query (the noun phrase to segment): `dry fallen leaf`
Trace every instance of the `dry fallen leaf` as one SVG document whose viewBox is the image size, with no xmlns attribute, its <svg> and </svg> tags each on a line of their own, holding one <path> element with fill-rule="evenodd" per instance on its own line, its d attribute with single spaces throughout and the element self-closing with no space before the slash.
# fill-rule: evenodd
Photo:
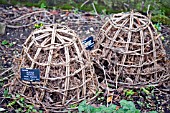
<svg viewBox="0 0 170 113">
<path fill-rule="evenodd" d="M 121 106 L 116 106 L 116 110 L 118 110 L 120 107 Z"/>
<path fill-rule="evenodd" d="M 112 102 L 113 96 L 109 96 L 107 99 L 107 102 Z"/>
</svg>

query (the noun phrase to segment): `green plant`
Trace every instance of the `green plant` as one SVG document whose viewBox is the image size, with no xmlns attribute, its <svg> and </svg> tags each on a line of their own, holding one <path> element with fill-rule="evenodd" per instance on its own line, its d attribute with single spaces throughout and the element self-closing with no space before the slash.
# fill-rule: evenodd
<svg viewBox="0 0 170 113">
<path fill-rule="evenodd" d="M 159 23 L 155 24 L 154 23 L 154 27 L 159 31 L 161 31 L 161 24 Z"/>
<path fill-rule="evenodd" d="M 80 9 L 76 8 L 73 10 L 74 14 L 78 14 L 79 10 Z"/>
<path fill-rule="evenodd" d="M 14 44 L 13 43 L 9 43 L 9 47 L 12 47 Z"/>
<path fill-rule="evenodd" d="M 156 16 L 152 16 L 151 20 L 154 22 L 156 22 L 161 23 L 166 25 L 170 25 L 170 18 L 164 15 L 154 15 Z"/>
<path fill-rule="evenodd" d="M 45 9 L 46 7 L 45 3 L 41 3 L 41 4 L 40 8 Z"/>
<path fill-rule="evenodd" d="M 161 24 L 159 22 L 156 24 L 154 24 L 154 27 L 159 31 L 161 31 Z"/>
<path fill-rule="evenodd" d="M 6 40 L 4 40 L 0 43 L 3 45 L 8 45 L 9 42 Z"/>
<path fill-rule="evenodd" d="M 46 0 L 40 0 L 38 4 L 40 5 L 40 8 L 44 9 L 48 6 L 45 4 L 47 4 Z"/>
<path fill-rule="evenodd" d="M 104 100 L 104 97 L 99 97 L 97 98 L 100 102 L 100 100 Z"/>
<path fill-rule="evenodd" d="M 166 40 L 165 39 L 165 37 L 163 36 L 161 36 L 162 41 Z"/>
<path fill-rule="evenodd" d="M 121 107 L 119 109 L 119 106 L 117 106 L 113 104 L 112 104 L 108 107 L 107 107 L 103 105 L 99 107 L 94 107 L 90 105 L 87 104 L 86 101 L 83 101 L 79 104 L 78 109 L 79 113 L 140 113 L 140 110 L 136 109 L 136 108 L 133 102 L 132 101 L 122 100 L 120 102 Z M 147 112 L 150 113 L 158 113 L 155 111 L 149 111 L 151 112 Z"/>
<path fill-rule="evenodd" d="M 106 9 L 103 9 L 102 12 L 105 16 L 107 11 Z"/>
<path fill-rule="evenodd" d="M 121 108 L 119 109 L 117 109 L 117 106 L 113 104 L 112 104 L 108 107 L 107 107 L 103 105 L 99 107 L 97 107 L 97 108 L 87 104 L 86 101 L 81 102 L 79 106 L 78 107 L 79 113 L 85 112 L 86 113 L 140 113 L 140 110 L 136 109 L 134 103 L 131 101 L 121 100 L 120 102 Z"/>
<path fill-rule="evenodd" d="M 135 93 L 133 90 L 124 90 L 125 94 L 125 96 L 130 97 Z"/>
<path fill-rule="evenodd" d="M 144 103 L 140 101 L 137 101 L 137 104 L 142 107 L 143 105 L 144 107 Z"/>
<path fill-rule="evenodd" d="M 151 90 L 155 89 L 155 86 L 150 85 L 146 87 L 147 90 Z"/>
<path fill-rule="evenodd" d="M 9 43 L 7 40 L 3 40 L 1 43 L 1 45 L 8 47 L 11 47 L 15 44 L 13 42 Z"/>
<path fill-rule="evenodd" d="M 11 93 L 10 95 L 8 89 L 4 89 L 3 96 L 6 98 L 10 98 L 11 97 Z"/>
<path fill-rule="evenodd" d="M 151 93 L 146 89 L 148 88 L 141 87 L 141 91 L 143 91 L 146 95 L 147 93 L 147 95 Z"/>
<path fill-rule="evenodd" d="M 40 24 L 34 24 L 34 28 L 38 29 L 39 28 L 43 26 L 43 23 L 38 23 Z"/>
<path fill-rule="evenodd" d="M 116 105 L 113 104 L 108 107 L 104 106 L 103 105 L 97 108 L 87 104 L 86 101 L 84 101 L 80 103 L 78 107 L 78 109 L 79 113 L 84 113 L 82 112 L 89 113 L 113 113 L 111 112 L 116 111 Z"/>
<path fill-rule="evenodd" d="M 10 95 L 7 89 L 5 89 L 4 92 L 3 96 L 5 96 L 3 97 L 10 99 L 8 101 L 7 108 L 14 108 L 16 113 L 20 113 L 24 112 L 29 113 L 34 113 L 39 111 L 36 109 L 35 109 L 34 105 L 30 104 L 28 104 L 25 102 L 25 98 L 21 96 L 18 94 L 15 95 L 15 97 L 11 98 L 11 93 Z M 39 112 L 41 113 L 41 109 Z"/>
<path fill-rule="evenodd" d="M 79 105 L 77 104 L 73 104 L 69 106 L 71 107 L 69 108 L 75 108 Z"/>
<path fill-rule="evenodd" d="M 4 85 L 4 81 L 1 77 L 0 80 L 0 88 Z"/>
<path fill-rule="evenodd" d="M 136 109 L 134 103 L 132 101 L 122 100 L 120 102 L 121 108 L 119 109 L 118 110 L 116 113 L 122 113 L 120 112 L 124 111 L 124 113 L 126 112 L 127 113 L 140 113 L 140 110 Z"/>
</svg>

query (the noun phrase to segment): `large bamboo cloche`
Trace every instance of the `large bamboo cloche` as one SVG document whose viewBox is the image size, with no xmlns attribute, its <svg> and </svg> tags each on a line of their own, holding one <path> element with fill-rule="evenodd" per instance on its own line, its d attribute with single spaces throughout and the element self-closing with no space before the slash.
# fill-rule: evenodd
<svg viewBox="0 0 170 113">
<path fill-rule="evenodd" d="M 37 106 L 38 105 L 42 106 L 46 109 L 48 109 L 51 111 L 57 111 L 69 108 L 71 104 L 77 104 L 86 98 L 88 100 L 93 99 L 97 89 L 96 78 L 94 75 L 88 55 L 82 45 L 78 37 L 74 32 L 74 31 L 64 26 L 57 24 L 48 25 L 44 26 L 39 29 L 34 30 L 26 40 L 23 46 L 23 50 L 19 70 L 22 68 L 40 69 L 40 82 L 32 82 L 33 86 L 35 90 L 35 93 L 32 97 L 32 89 L 28 81 L 21 81 L 19 72 L 11 81 L 10 91 L 14 94 L 20 94 L 26 98 L 28 102 L 32 103 Z"/>
<path fill-rule="evenodd" d="M 105 23 L 102 27 L 97 38 L 97 48 L 101 51 L 98 55 L 97 60 L 101 66 L 104 66 L 106 72 L 109 76 L 108 79 L 113 82 L 120 85 L 129 86 L 137 86 L 153 84 L 157 84 L 168 79 L 168 75 L 166 73 L 166 54 L 161 41 L 161 36 L 154 27 L 150 19 L 142 14 L 133 11 L 126 13 L 120 13 L 112 15 Z"/>
</svg>

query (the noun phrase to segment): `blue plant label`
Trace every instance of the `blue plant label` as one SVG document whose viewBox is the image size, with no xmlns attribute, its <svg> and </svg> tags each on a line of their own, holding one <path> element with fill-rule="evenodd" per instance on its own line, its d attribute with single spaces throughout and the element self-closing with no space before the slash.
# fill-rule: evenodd
<svg viewBox="0 0 170 113">
<path fill-rule="evenodd" d="M 85 46 L 86 50 L 92 50 L 94 46 L 94 43 L 93 36 L 91 36 L 89 37 L 82 41 L 84 42 L 82 42 Z"/>
<path fill-rule="evenodd" d="M 21 80 L 30 81 L 38 81 L 39 83 L 40 79 L 40 70 L 38 69 L 31 69 L 21 68 L 20 73 L 21 71 Z"/>
</svg>

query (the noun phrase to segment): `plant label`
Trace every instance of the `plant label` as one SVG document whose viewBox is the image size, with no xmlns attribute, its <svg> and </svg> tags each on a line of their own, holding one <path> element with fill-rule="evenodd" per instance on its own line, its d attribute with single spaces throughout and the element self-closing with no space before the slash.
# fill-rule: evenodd
<svg viewBox="0 0 170 113">
<path fill-rule="evenodd" d="M 82 41 L 84 42 L 82 42 L 85 46 L 86 50 L 92 50 L 94 46 L 93 36 L 91 36 L 89 37 Z"/>
<path fill-rule="evenodd" d="M 20 73 L 21 71 L 21 80 L 30 81 L 38 81 L 39 83 L 40 79 L 40 70 L 38 69 L 31 69 L 21 68 Z"/>
</svg>

